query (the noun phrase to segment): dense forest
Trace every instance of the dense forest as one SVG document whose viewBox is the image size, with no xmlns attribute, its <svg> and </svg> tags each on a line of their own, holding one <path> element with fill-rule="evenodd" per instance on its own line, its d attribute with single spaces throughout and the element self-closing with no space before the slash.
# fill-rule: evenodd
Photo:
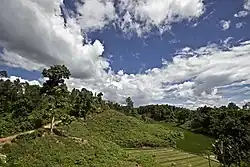
<svg viewBox="0 0 250 167">
<path fill-rule="evenodd" d="M 60 120 L 65 124 L 69 124 L 74 120 L 78 118 L 86 119 L 89 115 L 101 113 L 106 110 L 114 109 L 127 115 L 136 117 L 146 122 L 151 121 L 174 123 L 179 127 L 198 133 L 206 135 L 216 139 L 211 150 L 216 156 L 223 166 L 229 166 L 233 165 L 240 166 L 250 166 L 250 103 L 247 103 L 241 108 L 232 102 L 226 106 L 218 107 L 201 107 L 194 110 L 167 105 L 151 105 L 135 107 L 131 98 L 127 97 L 125 106 L 114 102 L 103 100 L 103 93 L 94 93 L 84 88 L 80 90 L 76 89 L 69 91 L 65 82 L 71 75 L 66 66 L 62 65 L 55 65 L 42 71 L 42 76 L 48 78 L 42 86 L 34 85 L 30 85 L 27 83 L 21 83 L 18 79 L 12 82 L 7 78 L 7 72 L 1 72 L 0 75 L 0 107 L 0 137 L 6 137 L 17 133 L 39 128 L 46 124 L 51 123 L 51 133 L 53 133 L 53 125 L 56 120 Z"/>
</svg>

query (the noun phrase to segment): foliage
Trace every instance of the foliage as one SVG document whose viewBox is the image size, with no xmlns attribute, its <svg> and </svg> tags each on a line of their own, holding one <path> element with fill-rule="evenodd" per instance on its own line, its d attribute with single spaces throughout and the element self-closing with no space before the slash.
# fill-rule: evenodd
<svg viewBox="0 0 250 167">
<path fill-rule="evenodd" d="M 173 130 L 182 132 L 184 134 L 184 138 L 176 141 L 176 147 L 181 150 L 195 154 L 203 154 L 208 150 L 210 150 L 214 141 L 214 139 L 204 135 L 195 133 L 189 130 L 184 129 L 177 126 L 179 124 L 171 123 L 164 123 L 162 124 L 168 127 L 168 128 Z"/>
<path fill-rule="evenodd" d="M 90 130 L 86 131 L 80 131 L 82 132 L 74 131 L 69 132 L 75 134 L 73 135 L 80 136 L 84 136 L 89 133 L 101 134 L 107 139 L 114 142 L 123 147 L 141 147 L 145 146 L 152 147 L 164 147 L 174 146 L 176 140 L 183 137 L 181 132 L 177 132 L 169 129 L 162 125 L 158 124 L 149 124 L 130 116 L 126 116 L 122 113 L 117 112 L 112 110 L 110 111 L 106 111 L 95 115 L 86 119 L 86 128 Z M 84 129 L 85 127 L 81 127 L 85 124 L 77 123 L 71 124 L 71 129 L 67 130 L 68 131 L 73 130 L 74 125 L 79 128 L 76 129 Z"/>
<path fill-rule="evenodd" d="M 45 131 L 39 131 L 35 134 L 21 136 L 10 145 L 5 145 L 2 151 L 3 154 L 7 155 L 7 162 L 6 166 L 28 166 L 32 167 L 39 166 L 83 166 L 90 167 L 115 166 L 119 167 L 124 166 L 129 167 L 133 167 L 139 164 L 145 167 L 158 167 L 162 166 L 156 162 L 152 156 L 142 155 L 132 155 L 127 153 L 122 147 L 129 146 L 142 146 L 149 143 L 158 146 L 169 146 L 170 138 L 172 137 L 176 139 L 179 138 L 180 133 L 176 133 L 167 129 L 165 126 L 157 124 L 149 124 L 130 116 L 114 111 L 106 111 L 99 114 L 88 115 L 85 120 L 79 119 L 72 122 L 70 126 L 62 125 L 57 129 L 66 134 L 61 136 L 46 133 Z M 136 140 L 138 145 L 133 145 Z"/>
<path fill-rule="evenodd" d="M 42 73 L 44 77 L 48 78 L 41 87 L 37 85 L 30 85 L 27 83 L 20 83 L 20 79 L 13 81 L 0 79 L 0 137 L 11 135 L 16 133 L 39 128 L 43 125 L 52 122 L 53 118 L 57 120 L 66 120 L 70 122 L 71 116 L 84 117 L 88 114 L 102 111 L 108 109 L 108 105 L 102 100 L 102 92 L 95 95 L 91 92 L 83 88 L 81 91 L 75 89 L 70 93 L 64 81 L 69 78 L 70 74 L 69 70 L 63 65 L 55 65 L 48 69 L 44 69 Z M 79 94 L 75 95 L 77 91 Z"/>
</svg>

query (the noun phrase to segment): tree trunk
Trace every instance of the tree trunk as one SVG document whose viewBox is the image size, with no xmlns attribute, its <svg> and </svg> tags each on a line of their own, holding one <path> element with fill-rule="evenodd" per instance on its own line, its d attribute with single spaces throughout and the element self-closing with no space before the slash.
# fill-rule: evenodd
<svg viewBox="0 0 250 167">
<path fill-rule="evenodd" d="M 51 122 L 51 130 L 50 128 L 51 132 L 52 133 L 53 133 L 54 123 L 54 119 L 55 119 L 53 115 Z"/>
<path fill-rule="evenodd" d="M 208 153 L 208 155 L 209 167 L 211 167 L 211 163 L 210 156 Z"/>
</svg>

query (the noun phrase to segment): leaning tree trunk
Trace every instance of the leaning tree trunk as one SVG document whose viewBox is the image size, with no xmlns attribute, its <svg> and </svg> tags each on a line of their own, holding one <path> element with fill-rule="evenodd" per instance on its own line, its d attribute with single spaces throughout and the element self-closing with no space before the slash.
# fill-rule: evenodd
<svg viewBox="0 0 250 167">
<path fill-rule="evenodd" d="M 209 167 L 211 167 L 211 163 L 210 154 L 208 154 Z"/>
<path fill-rule="evenodd" d="M 50 127 L 51 133 L 53 133 L 54 123 L 54 119 L 55 119 L 53 115 L 51 122 L 51 126 Z"/>
</svg>

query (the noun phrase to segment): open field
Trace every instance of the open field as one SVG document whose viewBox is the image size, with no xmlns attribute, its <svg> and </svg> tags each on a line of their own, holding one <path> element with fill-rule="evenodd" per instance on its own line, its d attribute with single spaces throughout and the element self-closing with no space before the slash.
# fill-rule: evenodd
<svg viewBox="0 0 250 167">
<path fill-rule="evenodd" d="M 180 149 L 184 151 L 196 154 L 201 154 L 211 149 L 212 145 L 212 144 L 214 141 L 214 139 L 210 137 L 200 134 L 198 134 L 188 130 L 175 126 L 175 124 L 168 123 L 164 123 L 165 126 L 170 129 L 174 130 L 178 130 L 184 133 L 184 139 L 178 140 L 177 141 L 176 145 L 178 149 Z"/>
<path fill-rule="evenodd" d="M 209 160 L 203 157 L 196 155 L 180 151 L 175 149 L 163 148 L 154 149 L 149 148 L 151 149 L 126 149 L 128 153 L 129 153 L 133 155 L 144 155 L 151 156 L 163 167 L 209 167 Z M 219 167 L 219 163 L 216 162 L 211 160 L 211 167 Z"/>
</svg>

